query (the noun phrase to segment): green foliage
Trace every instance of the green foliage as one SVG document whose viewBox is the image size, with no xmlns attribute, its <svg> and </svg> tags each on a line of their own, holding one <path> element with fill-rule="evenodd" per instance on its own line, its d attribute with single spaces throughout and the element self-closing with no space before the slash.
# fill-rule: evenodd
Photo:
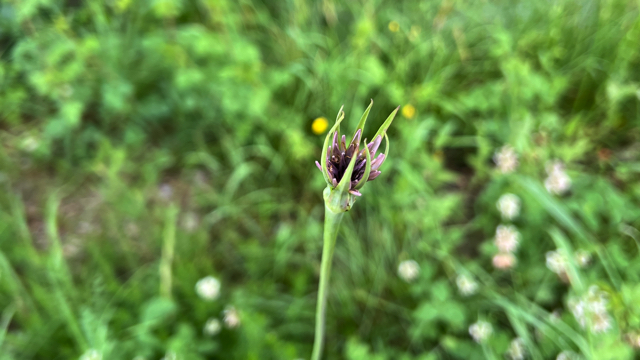
<svg viewBox="0 0 640 360">
<path fill-rule="evenodd" d="M 363 196 L 343 220 L 335 253 L 328 304 L 325 359 L 503 359 L 515 337 L 522 339 L 530 359 L 552 359 L 567 349 L 589 359 L 632 359 L 640 341 L 640 230 L 640 121 L 640 47 L 639 4 L 628 0 L 490 1 L 420 1 L 355 3 L 341 0 L 305 1 L 122 0 L 90 1 L 11 0 L 0 3 L 0 322 L 0 360 L 87 358 L 93 349 L 105 359 L 308 359 L 313 339 L 315 301 L 322 246 L 323 178 L 313 164 L 320 154 L 324 134 L 314 134 L 310 126 L 316 117 L 333 118 L 343 103 L 347 117 L 342 124 L 355 124 L 373 98 L 368 129 L 377 129 L 396 106 L 403 106 L 388 133 L 393 145 L 380 177 L 363 188 Z M 595 284 L 606 297 L 610 328 L 600 333 L 571 313 L 572 304 L 589 295 Z M 494 267 L 496 226 L 515 225 L 520 235 L 515 266 L 504 270 Z M 556 193 L 544 187 L 552 160 L 561 160 L 571 187 Z M 210 274 L 221 281 L 220 297 L 206 302 L 195 290 L 196 281 Z M 518 155 L 518 166 L 510 173 L 499 172 L 492 157 L 506 144 Z M 495 204 L 507 192 L 520 198 L 519 215 L 507 221 Z M 472 340 L 468 328 L 479 319 L 492 324 L 493 334 L 480 344 Z M 407 282 L 398 275 L 398 263 L 412 259 L 421 266 L 418 277 Z M 555 272 L 545 265 L 551 251 L 567 255 L 563 268 Z M 477 281 L 477 291 L 467 294 L 460 290 L 459 274 Z M 219 319 L 224 326 L 214 336 L 203 331 L 207 319 Z M 237 308 L 240 326 L 225 326 L 230 305 Z M 574 255 L 579 249 L 592 257 L 585 265 Z"/>
</svg>

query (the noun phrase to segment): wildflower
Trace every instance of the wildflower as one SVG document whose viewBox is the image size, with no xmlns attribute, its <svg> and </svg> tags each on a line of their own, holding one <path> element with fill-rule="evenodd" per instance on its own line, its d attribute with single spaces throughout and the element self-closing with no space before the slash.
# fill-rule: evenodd
<svg viewBox="0 0 640 360">
<path fill-rule="evenodd" d="M 501 214 L 502 218 L 506 220 L 511 220 L 518 216 L 520 211 L 520 201 L 519 197 L 513 194 L 508 193 L 501 196 L 496 204 L 497 208 Z"/>
<path fill-rule="evenodd" d="M 80 358 L 80 360 L 102 360 L 102 355 L 98 350 L 94 349 L 88 349 Z"/>
<path fill-rule="evenodd" d="M 456 279 L 456 284 L 461 295 L 466 296 L 472 295 L 477 292 L 478 286 L 477 282 L 472 278 L 463 274 L 459 274 Z"/>
<path fill-rule="evenodd" d="M 491 335 L 493 330 L 491 324 L 485 321 L 480 320 L 473 324 L 469 328 L 469 333 L 474 340 L 479 343 L 483 342 Z"/>
<path fill-rule="evenodd" d="M 559 249 L 554 251 L 550 251 L 546 253 L 546 265 L 550 270 L 559 275 L 566 274 L 566 270 L 568 261 L 566 256 L 563 251 Z"/>
<path fill-rule="evenodd" d="M 612 328 L 612 320 L 608 313 L 595 313 L 592 320 L 592 331 L 595 333 L 604 333 Z"/>
<path fill-rule="evenodd" d="M 513 148 L 509 145 L 505 145 L 498 151 L 494 154 L 493 159 L 497 166 L 500 172 L 504 174 L 510 173 L 514 171 L 518 165 L 518 157 Z"/>
<path fill-rule="evenodd" d="M 206 321 L 206 322 L 204 326 L 203 331 L 205 335 L 214 336 L 218 334 L 219 333 L 221 329 L 221 325 L 220 321 L 216 318 L 211 318 Z"/>
<path fill-rule="evenodd" d="M 579 355 L 572 351 L 566 350 L 563 351 L 557 355 L 556 360 L 575 360 L 579 359 Z"/>
<path fill-rule="evenodd" d="M 193 232 L 197 229 L 199 220 L 198 221 L 198 217 L 195 213 L 191 212 L 187 212 L 183 217 L 182 220 L 182 224 L 181 224 L 185 231 L 189 233 Z"/>
<path fill-rule="evenodd" d="M 172 351 L 168 351 L 165 355 L 161 360 L 177 360 L 178 358 L 177 354 L 176 353 Z"/>
<path fill-rule="evenodd" d="M 401 112 L 404 117 L 408 119 L 412 119 L 414 117 L 416 110 L 414 106 L 410 104 L 408 104 L 403 107 L 402 108 Z"/>
<path fill-rule="evenodd" d="M 391 21 L 388 25 L 389 30 L 392 32 L 398 32 L 400 27 L 397 21 Z"/>
<path fill-rule="evenodd" d="M 413 260 L 405 260 L 400 263 L 398 267 L 398 275 L 404 280 L 408 282 L 415 280 L 419 274 L 420 268 L 417 262 Z"/>
<path fill-rule="evenodd" d="M 234 328 L 238 327 L 240 324 L 240 319 L 239 314 L 235 307 L 233 306 L 227 306 L 225 310 L 223 312 L 224 316 L 223 320 L 225 324 L 226 327 L 231 329 Z"/>
<path fill-rule="evenodd" d="M 499 253 L 494 256 L 492 261 L 493 265 L 495 268 L 503 270 L 512 268 L 516 263 L 516 259 L 514 255 L 510 253 Z"/>
<path fill-rule="evenodd" d="M 574 317 L 581 327 L 587 328 L 594 333 L 602 333 L 610 330 L 613 326 L 612 319 L 607 310 L 608 300 L 605 293 L 600 290 L 597 286 L 591 286 L 586 294 L 580 298 L 573 298 L 568 301 L 568 306 Z"/>
<path fill-rule="evenodd" d="M 627 343 L 633 347 L 637 349 L 640 348 L 640 333 L 634 332 L 632 333 L 627 333 L 624 337 Z"/>
<path fill-rule="evenodd" d="M 29 153 L 33 152 L 38 148 L 40 144 L 38 140 L 34 137 L 32 136 L 28 136 L 22 141 L 21 145 L 22 149 Z"/>
<path fill-rule="evenodd" d="M 520 338 L 515 338 L 515 339 L 511 341 L 510 345 L 507 351 L 507 355 L 510 359 L 515 360 L 524 360 L 525 358 L 525 348 L 524 341 Z"/>
<path fill-rule="evenodd" d="M 386 138 L 386 131 L 393 120 L 399 108 L 395 109 L 375 134 L 372 141 L 367 143 L 366 138 L 364 149 L 359 149 L 363 129 L 370 110 L 373 104 L 373 100 L 361 118 L 354 136 L 347 146 L 345 135 L 339 136 L 339 126 L 344 116 L 344 112 L 340 109 L 336 123 L 327 135 L 323 149 L 321 162 L 316 161 L 317 166 L 323 174 L 328 187 L 325 191 L 325 203 L 336 213 L 348 211 L 355 200 L 355 196 L 361 196 L 360 190 L 367 181 L 372 181 L 381 174 L 380 167 L 383 163 L 388 153 L 388 140 L 386 144 L 385 152 L 375 156 L 384 136 Z M 332 138 L 331 145 L 328 144 Z"/>
<path fill-rule="evenodd" d="M 326 130 L 328 126 L 328 120 L 324 117 L 317 117 L 313 122 L 311 128 L 312 128 L 312 132 L 318 135 L 324 133 Z"/>
<path fill-rule="evenodd" d="M 585 250 L 579 249 L 574 254 L 576 261 L 580 267 L 584 268 L 588 266 L 592 259 L 590 253 Z"/>
<path fill-rule="evenodd" d="M 496 230 L 495 240 L 494 241 L 496 246 L 501 253 L 513 253 L 517 249 L 520 235 L 515 226 L 511 225 L 499 225 Z"/>
<path fill-rule="evenodd" d="M 216 299 L 219 297 L 221 285 L 219 280 L 211 276 L 207 276 L 197 281 L 195 288 L 198 295 L 203 299 L 207 301 L 211 301 Z"/>
<path fill-rule="evenodd" d="M 571 180 L 564 170 L 564 165 L 559 161 L 554 161 L 546 165 L 546 169 L 548 176 L 544 183 L 545 187 L 549 193 L 557 195 L 561 195 L 570 189 L 571 185 Z"/>
</svg>

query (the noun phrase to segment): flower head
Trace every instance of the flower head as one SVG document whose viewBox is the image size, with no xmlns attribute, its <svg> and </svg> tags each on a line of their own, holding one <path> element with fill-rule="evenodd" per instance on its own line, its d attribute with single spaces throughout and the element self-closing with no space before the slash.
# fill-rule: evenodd
<svg viewBox="0 0 640 360">
<path fill-rule="evenodd" d="M 558 249 L 554 251 L 550 251 L 546 253 L 546 266 L 553 272 L 561 276 L 566 276 L 568 263 L 568 259 L 565 253 L 562 249 Z"/>
<path fill-rule="evenodd" d="M 576 261 L 580 267 L 584 268 L 588 266 L 590 263 L 592 259 L 591 254 L 587 251 L 582 249 L 578 249 L 574 254 Z"/>
<path fill-rule="evenodd" d="M 318 135 L 324 133 L 326 130 L 328 126 L 328 122 L 326 118 L 324 117 L 319 117 L 314 120 L 311 127 L 313 132 L 314 133 Z"/>
<path fill-rule="evenodd" d="M 571 298 L 568 303 L 569 308 L 573 314 L 576 320 L 583 328 L 587 327 L 592 333 L 602 333 L 610 330 L 613 326 L 613 321 L 607 310 L 608 301 L 607 294 L 594 285 L 589 288 L 588 293 L 579 298 Z"/>
<path fill-rule="evenodd" d="M 209 301 L 215 300 L 219 297 L 221 284 L 219 280 L 211 276 L 207 276 L 197 281 L 195 288 L 198 295 L 203 299 Z"/>
<path fill-rule="evenodd" d="M 212 336 L 216 335 L 220 332 L 221 328 L 221 324 L 219 320 L 216 318 L 211 318 L 206 321 L 206 322 L 204 326 L 203 331 L 205 335 Z"/>
<path fill-rule="evenodd" d="M 478 288 L 478 284 L 474 279 L 469 276 L 463 274 L 459 274 L 456 279 L 456 284 L 461 295 L 466 296 L 474 294 Z"/>
<path fill-rule="evenodd" d="M 223 320 L 227 328 L 235 328 L 239 326 L 241 322 L 240 317 L 238 312 L 234 306 L 227 306 L 223 312 L 224 317 Z"/>
<path fill-rule="evenodd" d="M 80 360 L 102 360 L 102 355 L 98 350 L 94 349 L 89 349 L 91 350 L 87 350 L 80 358 Z"/>
<path fill-rule="evenodd" d="M 510 145 L 505 145 L 498 151 L 494 154 L 493 159 L 497 166 L 500 172 L 504 174 L 510 173 L 514 171 L 518 165 L 518 157 L 514 149 Z"/>
<path fill-rule="evenodd" d="M 519 243 L 519 239 L 520 235 L 515 226 L 511 225 L 499 225 L 496 230 L 495 240 L 494 241 L 496 246 L 500 252 L 505 253 L 513 253 L 517 248 Z"/>
<path fill-rule="evenodd" d="M 509 253 L 498 253 L 493 257 L 492 262 L 494 267 L 498 269 L 504 270 L 509 269 L 515 266 L 516 262 L 516 258 L 513 254 Z"/>
<path fill-rule="evenodd" d="M 561 162 L 556 160 L 551 162 L 546 165 L 546 169 L 548 176 L 544 183 L 545 187 L 549 193 L 557 195 L 562 195 L 570 189 L 571 185 L 571 178 L 566 174 L 564 164 Z"/>
<path fill-rule="evenodd" d="M 483 342 L 492 334 L 493 330 L 491 324 L 482 320 L 480 320 L 473 324 L 469 328 L 469 333 L 474 340 L 479 343 Z"/>
<path fill-rule="evenodd" d="M 579 359 L 579 355 L 572 351 L 566 350 L 563 351 L 557 355 L 556 360 L 575 360 Z"/>
<path fill-rule="evenodd" d="M 335 213 L 348 211 L 355 200 L 355 196 L 361 196 L 360 190 L 367 181 L 372 181 L 382 173 L 379 169 L 388 155 L 388 140 L 386 133 L 400 107 L 395 109 L 378 130 L 371 141 L 364 140 L 366 145 L 360 150 L 360 144 L 363 130 L 373 102 L 371 103 L 362 116 L 352 140 L 347 144 L 345 135 L 340 136 L 340 130 L 339 126 L 344 117 L 344 112 L 340 109 L 335 125 L 330 129 L 325 140 L 320 162 L 316 161 L 317 166 L 323 174 L 328 186 L 324 195 L 327 206 Z M 387 139 L 385 153 L 376 154 L 383 138 Z"/>
<path fill-rule="evenodd" d="M 511 220 L 518 216 L 520 211 L 520 201 L 519 197 L 513 194 L 508 193 L 501 196 L 496 204 L 497 208 L 501 214 L 502 218 L 506 220 Z"/>
<path fill-rule="evenodd" d="M 507 355 L 510 359 L 515 360 L 524 360 L 525 358 L 525 346 L 524 341 L 520 338 L 515 338 L 510 344 L 509 349 L 508 347 Z"/>
<path fill-rule="evenodd" d="M 405 260 L 400 263 L 398 267 L 398 275 L 404 280 L 408 282 L 415 280 L 419 274 L 420 268 L 417 262 L 413 260 Z"/>
<path fill-rule="evenodd" d="M 408 105 L 403 106 L 401 112 L 404 117 L 408 119 L 412 119 L 414 117 L 416 110 L 414 106 L 410 104 L 406 104 Z"/>
</svg>

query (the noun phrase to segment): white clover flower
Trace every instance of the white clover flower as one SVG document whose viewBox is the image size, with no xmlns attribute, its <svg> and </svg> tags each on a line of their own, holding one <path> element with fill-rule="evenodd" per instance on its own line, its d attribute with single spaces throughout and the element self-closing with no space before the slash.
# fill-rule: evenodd
<svg viewBox="0 0 640 360">
<path fill-rule="evenodd" d="M 505 270 L 514 267 L 517 261 L 516 257 L 513 254 L 509 253 L 499 253 L 493 256 L 492 262 L 493 266 L 498 269 Z"/>
<path fill-rule="evenodd" d="M 594 313 L 592 320 L 591 328 L 594 333 L 602 333 L 606 332 L 612 328 L 612 319 L 607 312 L 602 313 Z"/>
<path fill-rule="evenodd" d="M 566 256 L 565 256 L 564 252 L 559 249 L 554 251 L 550 251 L 546 253 L 546 265 L 550 270 L 559 275 L 566 273 L 567 265 L 568 261 Z"/>
<path fill-rule="evenodd" d="M 194 213 L 192 212 L 188 212 L 183 216 L 182 220 L 182 224 L 183 229 L 189 233 L 190 233 L 194 232 L 197 228 L 199 223 L 198 216 Z"/>
<path fill-rule="evenodd" d="M 545 169 L 548 175 L 551 175 L 552 173 L 559 172 L 564 172 L 565 170 L 565 165 L 559 160 L 551 160 L 553 161 L 548 161 L 545 165 Z"/>
<path fill-rule="evenodd" d="M 507 351 L 507 356 L 512 360 L 524 360 L 525 358 L 525 346 L 524 341 L 520 338 L 515 338 L 515 339 L 511 341 L 510 345 Z"/>
<path fill-rule="evenodd" d="M 592 259 L 591 254 L 585 250 L 580 249 L 574 252 L 574 254 L 576 261 L 580 267 L 584 268 L 588 266 L 590 263 Z"/>
<path fill-rule="evenodd" d="M 556 360 L 575 360 L 579 359 L 579 355 L 572 351 L 566 350 L 565 350 L 560 353 L 557 356 Z"/>
<path fill-rule="evenodd" d="M 88 349 L 80 358 L 80 360 L 102 360 L 102 355 L 98 350 L 94 349 Z"/>
<path fill-rule="evenodd" d="M 220 294 L 221 285 L 219 280 L 211 276 L 206 276 L 198 281 L 195 286 L 196 291 L 198 295 L 203 299 L 207 301 L 212 301 L 218 298 Z"/>
<path fill-rule="evenodd" d="M 239 314 L 235 307 L 233 306 L 227 306 L 223 312 L 224 316 L 223 320 L 225 324 L 226 327 L 231 329 L 239 326 L 241 322 L 240 319 Z"/>
<path fill-rule="evenodd" d="M 519 243 L 519 239 L 520 235 L 515 226 L 511 225 L 499 225 L 496 230 L 494 242 L 500 253 L 513 253 L 517 248 Z"/>
<path fill-rule="evenodd" d="M 613 326 L 613 321 L 607 310 L 608 300 L 605 292 L 601 291 L 596 285 L 589 287 L 587 294 L 580 298 L 573 298 L 569 300 L 568 305 L 576 320 L 583 328 L 589 327 L 589 330 L 595 333 L 602 333 L 610 330 Z"/>
<path fill-rule="evenodd" d="M 505 145 L 498 151 L 494 154 L 493 159 L 497 166 L 500 172 L 504 174 L 510 173 L 514 171 L 518 165 L 518 157 L 514 149 L 510 145 Z"/>
<path fill-rule="evenodd" d="M 398 274 L 401 278 L 407 282 L 410 282 L 416 279 L 420 271 L 420 267 L 416 261 L 412 260 L 405 260 L 400 263 L 398 267 Z"/>
<path fill-rule="evenodd" d="M 218 334 L 220 332 L 221 328 L 221 322 L 216 318 L 209 318 L 206 322 L 203 329 L 203 333 L 206 335 L 210 336 L 214 336 Z"/>
<path fill-rule="evenodd" d="M 165 355 L 161 360 L 177 360 L 178 358 L 177 354 L 176 353 L 172 351 L 168 351 Z"/>
<path fill-rule="evenodd" d="M 564 165 L 559 161 L 554 161 L 547 164 L 546 169 L 548 176 L 544 183 L 545 187 L 549 193 L 557 195 L 561 195 L 570 189 L 571 185 L 571 180 L 569 176 L 565 173 Z"/>
<path fill-rule="evenodd" d="M 40 144 L 38 140 L 34 137 L 32 136 L 28 136 L 22 141 L 21 145 L 22 147 L 25 151 L 30 153 L 34 151 L 38 148 Z"/>
<path fill-rule="evenodd" d="M 469 333 L 474 340 L 479 343 L 483 342 L 492 334 L 493 330 L 491 324 L 482 320 L 480 320 L 473 324 L 469 328 Z"/>
<path fill-rule="evenodd" d="M 511 220 L 518 216 L 520 211 L 520 201 L 519 197 L 510 193 L 508 193 L 501 196 L 496 204 L 497 208 L 501 214 L 502 218 L 506 220 Z"/>
<path fill-rule="evenodd" d="M 640 334 L 638 333 L 627 333 L 625 336 L 625 340 L 633 347 L 637 349 L 640 348 Z"/>
<path fill-rule="evenodd" d="M 466 296 L 472 295 L 477 292 L 478 286 L 477 282 L 472 278 L 463 274 L 459 274 L 456 279 L 456 284 L 461 295 Z"/>
</svg>

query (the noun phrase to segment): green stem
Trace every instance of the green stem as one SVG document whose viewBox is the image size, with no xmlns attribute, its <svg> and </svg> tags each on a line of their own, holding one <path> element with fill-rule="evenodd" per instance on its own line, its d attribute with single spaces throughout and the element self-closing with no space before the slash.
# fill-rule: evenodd
<svg viewBox="0 0 640 360">
<path fill-rule="evenodd" d="M 325 321 L 326 307 L 329 283 L 333 253 L 334 253 L 337 235 L 340 223 L 345 212 L 333 212 L 325 205 L 325 219 L 323 241 L 323 249 L 321 265 L 320 280 L 317 303 L 316 316 L 316 322 L 314 343 L 311 360 L 319 360 L 321 357 L 325 327 Z"/>
</svg>

